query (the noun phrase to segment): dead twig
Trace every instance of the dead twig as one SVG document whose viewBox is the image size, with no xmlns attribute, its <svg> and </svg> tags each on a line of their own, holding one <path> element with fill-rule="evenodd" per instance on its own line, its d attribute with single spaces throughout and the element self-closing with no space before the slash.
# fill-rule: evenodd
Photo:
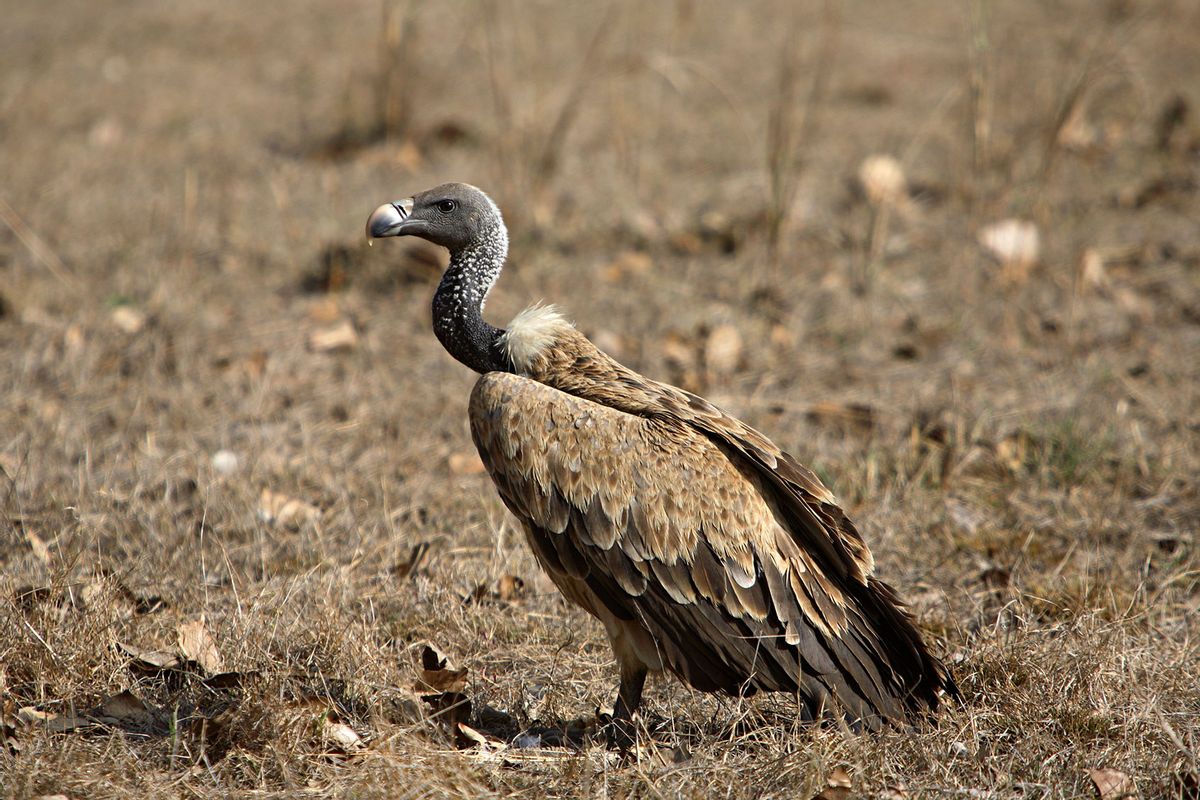
<svg viewBox="0 0 1200 800">
<path fill-rule="evenodd" d="M 0 218 L 5 224 L 29 251 L 31 255 L 51 273 L 57 280 L 66 285 L 73 285 L 74 278 L 61 260 L 49 245 L 27 225 L 16 211 L 4 198 L 0 197 Z"/>
</svg>

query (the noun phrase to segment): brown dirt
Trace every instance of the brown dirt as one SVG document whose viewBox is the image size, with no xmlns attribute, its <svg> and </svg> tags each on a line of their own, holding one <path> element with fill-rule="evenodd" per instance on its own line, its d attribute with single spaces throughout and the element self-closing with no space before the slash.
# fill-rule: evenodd
<svg viewBox="0 0 1200 800">
<path fill-rule="evenodd" d="M 377 4 L 245 3 L 8 4 L 0 31 L 0 687 L 0 785 L 3 796 L 664 796 L 1095 797 L 1090 769 L 1120 770 L 1143 797 L 1196 797 L 1200 716 L 1198 636 L 1200 489 L 1200 12 L 1191 2 L 821 3 L 419 3 L 389 21 Z M 514 230 L 511 266 L 488 307 L 497 322 L 536 298 L 561 303 L 590 335 L 636 370 L 699 389 L 809 462 L 834 488 L 957 675 L 965 703 L 930 726 L 860 738 L 794 724 L 786 697 L 737 701 L 698 695 L 665 678 L 650 683 L 645 731 L 664 745 L 621 761 L 598 746 L 573 744 L 616 687 L 600 626 L 564 603 L 538 570 L 472 455 L 464 409 L 472 377 L 439 349 L 427 317 L 439 257 L 393 240 L 365 249 L 361 224 L 376 205 L 451 178 L 491 189 Z M 994 264 L 976 242 L 984 226 L 1010 216 L 1037 224 L 1042 258 L 1028 270 Z M 864 158 L 881 152 L 900 158 L 912 193 L 881 220 L 854 179 Z M 427 703 L 412 693 L 425 641 L 467 670 L 465 689 Z M 193 639 L 193 659 L 228 674 L 207 681 L 198 662 L 158 671 L 118 644 L 177 655 L 179 625 L 203 618 L 211 642 Z M 324 350 L 309 338 L 349 321 L 353 339 Z M 494 740 L 484 747 L 446 730 L 458 718 Z M 545 733 L 541 748 L 505 747 L 528 731 Z M 59 715 L 54 723 L 20 721 L 21 708 Z M 841 768 L 853 788 L 826 788 Z"/>
</svg>

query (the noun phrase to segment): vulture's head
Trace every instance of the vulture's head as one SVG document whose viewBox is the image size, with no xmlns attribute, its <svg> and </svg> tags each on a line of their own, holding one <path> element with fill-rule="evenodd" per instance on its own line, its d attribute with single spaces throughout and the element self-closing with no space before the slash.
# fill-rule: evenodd
<svg viewBox="0 0 1200 800">
<path fill-rule="evenodd" d="M 455 252 L 483 239 L 495 228 L 502 225 L 502 218 L 498 208 L 484 192 L 473 186 L 461 183 L 447 183 L 402 200 L 382 205 L 371 214 L 367 222 L 366 233 L 370 239 L 397 236 L 417 236 Z"/>
</svg>

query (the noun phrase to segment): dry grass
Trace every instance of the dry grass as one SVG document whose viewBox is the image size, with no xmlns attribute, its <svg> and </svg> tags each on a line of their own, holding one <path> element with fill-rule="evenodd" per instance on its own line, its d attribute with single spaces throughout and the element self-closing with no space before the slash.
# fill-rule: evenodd
<svg viewBox="0 0 1200 800">
<path fill-rule="evenodd" d="M 105 16 L 82 3 L 9 7 L 0 37 L 0 507 L 0 699 L 16 753 L 0 747 L 0 784 L 6 797 L 445 796 L 813 796 L 842 767 L 861 796 L 1002 797 L 1093 797 L 1089 768 L 1126 772 L 1142 797 L 1195 797 L 1200 741 L 1197 634 L 1200 503 L 1200 130 L 1195 119 L 1200 17 L 1192 4 L 1071 3 L 767 5 L 617 3 L 587 11 L 553 3 L 415 4 L 391 18 L 373 4 L 279 4 L 254 8 L 221 2 L 133 6 Z M 533 298 L 559 301 L 605 347 L 645 374 L 689 383 L 774 437 L 827 477 L 955 670 L 965 701 L 933 727 L 860 738 L 794 725 L 786 697 L 738 701 L 696 695 L 668 679 L 651 683 L 646 725 L 664 748 L 624 761 L 580 741 L 596 707 L 611 702 L 616 680 L 600 627 L 563 602 L 536 568 L 485 478 L 471 470 L 464 406 L 472 377 L 441 352 L 427 325 L 436 266 L 398 241 L 367 251 L 359 242 L 363 218 L 377 203 L 447 179 L 471 180 L 515 205 L 533 182 L 539 196 L 514 212 L 513 266 L 488 307 L 502 321 Z M 805 109 L 803 169 L 788 172 L 787 203 L 775 202 L 762 166 L 768 125 L 779 118 L 779 36 L 799 29 L 808 62 L 826 15 L 836 14 L 836 54 Z M 469 725 L 507 743 L 527 731 L 577 742 L 529 749 L 463 746 L 413 693 L 416 657 L 428 640 L 468 670 Z M 980 227 L 1009 215 L 1038 222 L 1043 256 L 1026 279 L 1006 282 L 975 243 Z M 230 677 L 207 681 L 200 668 L 140 669 L 120 644 L 174 653 L 178 624 L 203 618 Z M 852 176 L 871 153 L 895 154 L 907 168 L 912 201 L 880 231 Z M 145 702 L 139 713 L 66 734 L 10 719 L 21 709 L 83 714 L 126 689 Z M 746 345 L 732 373 L 701 362 L 703 332 L 732 323 Z M 320 515 L 295 527 L 267 522 L 257 512 L 264 488 L 312 504 Z M 348 319 L 358 340 L 344 349 L 313 350 L 309 336 Z M 399 51 L 379 21 L 402 23 L 417 55 Z M 778 285 L 763 288 L 772 236 L 778 236 Z M 399 63 L 413 78 L 403 90 L 378 73 Z M 854 291 L 866 252 L 872 259 L 869 295 Z M 524 593 L 496 595 L 508 574 L 524 579 Z M 219 450 L 237 455 L 232 472 L 213 467 Z M 329 737 L 348 724 L 366 746 Z"/>
</svg>

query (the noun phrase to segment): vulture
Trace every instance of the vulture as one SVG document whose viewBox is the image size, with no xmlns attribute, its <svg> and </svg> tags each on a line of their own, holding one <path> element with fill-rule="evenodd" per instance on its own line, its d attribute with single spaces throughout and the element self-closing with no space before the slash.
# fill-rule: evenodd
<svg viewBox="0 0 1200 800">
<path fill-rule="evenodd" d="M 874 575 L 874 559 L 864 540 L 818 477 L 757 431 L 695 394 L 646 378 L 600 351 L 553 306 L 533 305 L 501 329 L 483 320 L 484 304 L 508 257 L 508 235 L 499 209 L 484 192 L 468 184 L 448 183 L 376 209 L 367 220 L 367 237 L 417 236 L 449 250 L 450 260 L 431 303 L 437 339 L 455 359 L 480 374 L 469 398 L 470 429 L 479 454 L 505 506 L 519 519 L 535 558 L 564 596 L 603 623 L 618 665 L 620 679 L 612 720 L 630 732 L 648 672 L 668 671 L 697 690 L 745 697 L 760 691 L 793 693 L 806 720 L 841 718 L 856 732 L 912 722 L 936 710 L 943 696 L 958 693 L 947 667 L 931 653 L 894 589 Z"/>
</svg>

